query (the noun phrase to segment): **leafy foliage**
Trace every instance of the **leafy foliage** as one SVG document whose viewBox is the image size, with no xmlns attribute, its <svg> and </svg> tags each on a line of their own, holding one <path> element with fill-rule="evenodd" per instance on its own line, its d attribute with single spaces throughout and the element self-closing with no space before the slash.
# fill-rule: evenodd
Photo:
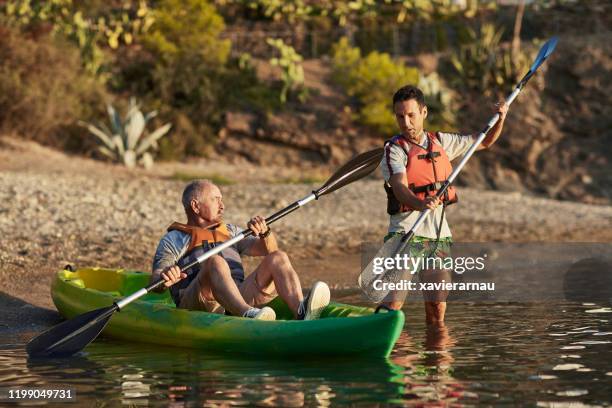
<svg viewBox="0 0 612 408">
<path fill-rule="evenodd" d="M 326 1 L 304 0 L 216 0 L 216 4 L 222 9 L 235 8 L 239 9 L 235 14 L 246 14 L 254 11 L 261 17 L 275 21 L 285 21 L 292 24 L 299 21 L 307 21 L 317 18 L 331 18 L 338 26 L 344 26 L 361 18 L 370 18 L 389 17 L 399 23 L 416 19 L 431 20 L 451 17 L 460 15 L 469 18 L 476 16 L 478 11 L 495 7 L 495 0 L 470 0 L 464 3 L 451 0 L 386 0 L 382 1 L 370 0 L 332 0 Z"/>
<path fill-rule="evenodd" d="M 134 167 L 137 163 L 141 164 L 146 168 L 150 168 L 153 164 L 153 158 L 149 150 L 158 149 L 157 141 L 168 133 L 171 127 L 169 123 L 163 125 L 144 137 L 144 133 L 147 122 L 157 115 L 157 111 L 152 111 L 146 114 L 142 113 L 135 99 L 131 98 L 127 114 L 123 121 L 118 113 L 112 105 L 108 104 L 107 109 L 110 121 L 110 128 L 104 125 L 96 126 L 90 123 L 79 122 L 85 127 L 101 142 L 98 150 L 101 154 L 114 161 L 121 162 L 128 167 Z"/>
<path fill-rule="evenodd" d="M 304 102 L 307 95 L 304 85 L 304 72 L 301 63 L 303 59 L 295 50 L 294 48 L 284 43 L 282 39 L 274 39 L 268 38 L 267 43 L 279 51 L 279 57 L 275 57 L 270 60 L 271 65 L 280 67 L 282 71 L 281 79 L 283 84 L 280 96 L 280 101 L 284 104 L 287 100 L 287 96 L 291 93 L 296 93 L 301 102 Z"/>
<path fill-rule="evenodd" d="M 105 71 L 104 66 L 105 59 L 102 51 L 105 46 L 115 50 L 122 44 L 129 45 L 133 43 L 137 37 L 145 33 L 154 21 L 145 0 L 141 0 L 137 3 L 133 2 L 125 2 L 120 9 L 108 8 L 102 14 L 90 16 L 86 5 L 70 0 L 55 0 L 45 1 L 23 0 L 8 0 L 0 7 L 8 24 L 27 31 L 36 32 L 49 25 L 52 33 L 68 39 L 79 48 L 84 66 L 92 73 L 99 75 Z"/>
<path fill-rule="evenodd" d="M 358 119 L 361 123 L 372 127 L 385 134 L 390 134 L 397 130 L 391 104 L 392 96 L 396 89 L 405 84 L 417 84 L 419 79 L 419 71 L 415 68 L 407 67 L 403 63 L 393 60 L 387 53 L 372 52 L 363 58 L 359 49 L 350 46 L 347 39 L 343 38 L 334 46 L 333 59 L 334 80 L 343 87 L 348 95 L 355 98 L 359 105 Z"/>
<path fill-rule="evenodd" d="M 267 83 L 258 78 L 256 68 L 249 54 L 245 53 L 236 58 L 230 59 L 227 66 L 227 70 L 224 74 L 223 79 L 224 83 L 232 84 L 232 86 L 227 88 L 224 94 L 223 103 L 229 109 L 235 109 L 254 112 L 265 112 L 270 113 L 283 107 L 281 102 L 280 93 L 277 87 L 272 87 Z"/>
<path fill-rule="evenodd" d="M 386 0 L 387 3 L 401 4 L 398 8 L 396 20 L 400 23 L 412 19 L 420 19 L 428 21 L 440 21 L 451 17 L 460 15 L 469 18 L 474 18 L 481 9 L 494 9 L 497 2 L 489 0 L 481 1 L 472 0 L 464 2 L 459 2 L 455 0 L 404 0 L 398 1 Z"/>
<path fill-rule="evenodd" d="M 470 28 L 466 29 L 467 37 L 464 44 L 451 56 L 451 62 L 455 70 L 458 85 L 484 93 L 488 93 L 498 90 L 506 91 L 517 82 L 518 77 L 527 71 L 531 59 L 529 53 L 523 52 L 513 56 L 511 49 L 500 44 L 504 28 L 496 28 L 491 22 L 482 26 L 478 32 Z"/>
<path fill-rule="evenodd" d="M 153 87 L 152 92 L 162 105 L 183 110 L 194 123 L 205 121 L 216 121 L 220 113 L 219 101 L 224 90 L 220 79 L 229 56 L 230 41 L 218 38 L 225 26 L 223 20 L 216 12 L 215 8 L 204 0 L 160 0 L 154 12 L 155 21 L 143 41 L 145 48 L 152 54 L 154 66 L 152 70 L 152 78 L 141 78 Z"/>
<path fill-rule="evenodd" d="M 71 134 L 65 129 L 79 117 L 84 118 L 95 116 L 100 112 L 99 101 L 109 98 L 102 83 L 85 72 L 82 67 L 78 51 L 65 42 L 48 35 L 41 35 L 35 40 L 16 29 L 0 28 L 0 126 L 4 132 L 11 132 L 26 138 L 72 150 L 81 151 L 88 149 L 88 143 L 76 134 Z"/>
</svg>

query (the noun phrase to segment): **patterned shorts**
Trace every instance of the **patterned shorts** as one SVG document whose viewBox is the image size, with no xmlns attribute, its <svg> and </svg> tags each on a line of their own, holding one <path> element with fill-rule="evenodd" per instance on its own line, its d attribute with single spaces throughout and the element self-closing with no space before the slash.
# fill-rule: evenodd
<svg viewBox="0 0 612 408">
<path fill-rule="evenodd" d="M 410 242 L 407 248 L 411 257 L 419 258 L 421 257 L 425 259 L 431 258 L 433 264 L 441 265 L 443 260 L 451 257 L 452 238 L 448 237 L 439 240 L 416 236 Z M 443 280 L 447 282 L 452 281 L 452 271 L 436 268 L 430 269 L 420 269 L 417 275 L 420 282 L 439 282 Z M 396 302 L 398 301 L 402 302 L 406 299 L 408 292 L 404 290 L 390 291 L 383 301 L 383 303 Z M 447 294 L 443 291 L 436 293 L 423 293 L 425 301 L 438 302 L 446 300 Z M 385 242 L 395 236 L 404 234 L 397 232 L 387 234 L 384 238 Z M 437 264 L 433 259 L 439 258 Z"/>
</svg>

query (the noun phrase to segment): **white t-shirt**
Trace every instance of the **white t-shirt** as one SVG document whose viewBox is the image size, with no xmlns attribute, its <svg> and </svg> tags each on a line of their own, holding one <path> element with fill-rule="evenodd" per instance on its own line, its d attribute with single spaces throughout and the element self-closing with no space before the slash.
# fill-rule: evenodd
<svg viewBox="0 0 612 408">
<path fill-rule="evenodd" d="M 393 144 L 388 146 L 385 150 L 381 164 L 382 173 L 386 182 L 393 174 L 406 173 L 407 157 L 402 148 Z M 438 132 L 438 134 L 442 147 L 451 161 L 458 157 L 463 156 L 474 142 L 474 140 L 471 135 L 463 135 L 450 133 Z M 438 206 L 435 211 L 431 211 L 419 228 L 415 231 L 415 235 L 421 237 L 435 239 L 442 215 L 442 206 Z M 401 213 L 390 215 L 390 220 L 388 232 L 406 232 L 410 230 L 416 221 L 420 213 L 416 211 Z M 445 215 L 440 232 L 440 238 L 451 237 L 452 235 L 448 226 Z M 428 149 L 429 138 L 423 133 L 419 144 L 425 149 Z M 410 149 L 410 143 L 403 146 L 409 151 Z"/>
</svg>

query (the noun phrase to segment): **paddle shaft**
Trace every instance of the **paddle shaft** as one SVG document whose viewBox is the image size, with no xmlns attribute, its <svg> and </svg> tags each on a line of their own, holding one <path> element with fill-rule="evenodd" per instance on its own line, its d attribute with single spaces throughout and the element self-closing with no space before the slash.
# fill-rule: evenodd
<svg viewBox="0 0 612 408">
<path fill-rule="evenodd" d="M 248 229 L 242 231 L 233 238 L 218 245 L 198 257 L 197 259 L 181 268 L 181 272 L 187 271 L 194 266 L 200 264 L 209 258 L 219 253 L 246 238 L 253 235 L 253 231 Z M 267 225 L 273 223 L 303 206 L 312 201 L 318 198 L 318 193 L 315 191 L 302 199 L 297 201 L 288 206 L 265 219 Z M 114 303 L 120 311 L 125 306 L 164 284 L 165 279 L 160 279 L 150 285 Z"/>
</svg>

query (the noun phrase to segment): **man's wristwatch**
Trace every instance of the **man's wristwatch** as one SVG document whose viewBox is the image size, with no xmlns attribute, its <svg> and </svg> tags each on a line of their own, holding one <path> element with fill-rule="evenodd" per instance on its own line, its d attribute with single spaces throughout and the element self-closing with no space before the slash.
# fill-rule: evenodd
<svg viewBox="0 0 612 408">
<path fill-rule="evenodd" d="M 259 238 L 263 239 L 267 238 L 270 234 L 271 233 L 271 229 L 268 225 L 268 229 L 263 233 L 259 235 Z"/>
</svg>

